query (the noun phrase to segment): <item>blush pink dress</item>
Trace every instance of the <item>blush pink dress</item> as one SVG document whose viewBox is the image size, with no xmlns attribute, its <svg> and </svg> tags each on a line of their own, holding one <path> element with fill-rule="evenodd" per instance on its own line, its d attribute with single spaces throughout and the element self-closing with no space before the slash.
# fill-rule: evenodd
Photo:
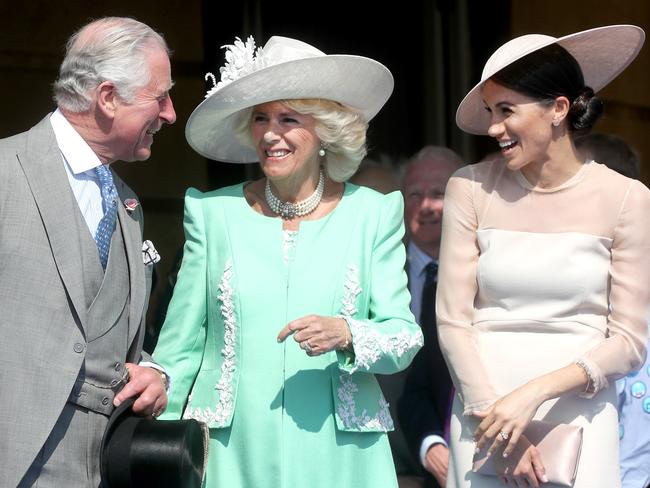
<svg viewBox="0 0 650 488">
<path fill-rule="evenodd" d="M 511 171 L 498 159 L 461 168 L 449 181 L 445 197 L 437 305 L 439 340 L 458 391 L 451 422 L 451 457 L 448 487 L 503 487 L 497 478 L 471 473 L 471 464 L 474 451 L 473 432 L 478 423 L 469 413 L 475 409 L 485 409 L 500 397 L 536 377 L 578 361 L 589 370 L 595 389 L 588 394 L 569 394 L 542 404 L 535 418 L 584 426 L 584 439 L 575 488 L 620 487 L 615 380 L 643 364 L 650 299 L 650 192 L 642 183 L 626 178 L 595 162 L 586 162 L 577 174 L 557 188 L 535 189 L 519 171 Z"/>
</svg>

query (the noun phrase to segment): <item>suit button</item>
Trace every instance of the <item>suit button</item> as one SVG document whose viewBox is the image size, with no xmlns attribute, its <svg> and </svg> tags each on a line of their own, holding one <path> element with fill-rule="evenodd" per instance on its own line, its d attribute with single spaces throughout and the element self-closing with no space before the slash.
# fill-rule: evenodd
<svg viewBox="0 0 650 488">
<path fill-rule="evenodd" d="M 104 397 L 102 400 L 102 404 L 105 406 L 108 405 L 109 401 L 110 401 L 108 397 Z"/>
<path fill-rule="evenodd" d="M 81 343 L 75 343 L 73 347 L 74 351 L 77 353 L 82 353 L 84 350 L 84 345 Z"/>
<path fill-rule="evenodd" d="M 119 382 L 119 380 L 115 379 L 111 381 L 110 384 L 111 387 L 115 387 Z"/>
<path fill-rule="evenodd" d="M 122 366 L 123 365 L 119 362 L 117 362 L 116 364 L 115 362 L 114 370 L 116 371 L 120 371 L 120 370 Z"/>
</svg>

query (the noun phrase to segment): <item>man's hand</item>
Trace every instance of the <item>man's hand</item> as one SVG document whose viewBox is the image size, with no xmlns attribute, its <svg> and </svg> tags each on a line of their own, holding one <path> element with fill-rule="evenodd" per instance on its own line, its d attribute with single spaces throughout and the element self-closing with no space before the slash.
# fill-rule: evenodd
<svg viewBox="0 0 650 488">
<path fill-rule="evenodd" d="M 128 398 L 137 397 L 132 408 L 134 412 L 147 416 L 157 417 L 166 408 L 168 400 L 161 372 L 155 369 L 141 366 L 131 363 L 125 365 L 129 372 L 129 381 L 115 397 L 113 402 L 116 407 Z"/>
<path fill-rule="evenodd" d="M 442 487 L 446 486 L 447 476 L 448 472 L 449 452 L 448 448 L 443 444 L 437 443 L 430 446 L 426 453 L 425 460 L 425 469 L 433 475 L 440 486 Z"/>
</svg>

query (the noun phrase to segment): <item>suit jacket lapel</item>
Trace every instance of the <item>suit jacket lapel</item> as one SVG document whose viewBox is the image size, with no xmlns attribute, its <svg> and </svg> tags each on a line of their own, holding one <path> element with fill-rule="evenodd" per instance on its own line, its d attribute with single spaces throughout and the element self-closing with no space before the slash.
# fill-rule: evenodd
<svg viewBox="0 0 650 488">
<path fill-rule="evenodd" d="M 410 293 L 411 286 L 410 269 L 410 263 L 409 259 L 410 257 L 408 251 L 408 243 L 405 243 L 406 251 L 406 256 L 404 268 L 407 278 L 407 287 Z"/>
<path fill-rule="evenodd" d="M 41 122 L 30 130 L 25 150 L 18 153 L 17 157 L 22 167 L 31 190 L 49 240 L 55 262 L 64 287 L 73 305 L 82 327 L 85 328 L 86 316 L 84 285 L 79 256 L 81 252 L 80 243 L 76 233 L 70 230 L 75 227 L 73 214 L 78 210 L 64 166 L 64 162 L 50 123 L 49 114 Z"/>
<path fill-rule="evenodd" d="M 140 327 L 140 323 L 143 317 L 144 303 L 146 292 L 146 286 L 145 273 L 142 254 L 142 237 L 140 223 L 135 217 L 142 214 L 139 208 L 129 215 L 121 202 L 118 205 L 118 220 L 124 239 L 129 270 L 130 290 L 129 327 L 129 345 L 134 338 Z M 121 201 L 133 196 L 122 180 L 113 173 L 116 186 Z"/>
</svg>

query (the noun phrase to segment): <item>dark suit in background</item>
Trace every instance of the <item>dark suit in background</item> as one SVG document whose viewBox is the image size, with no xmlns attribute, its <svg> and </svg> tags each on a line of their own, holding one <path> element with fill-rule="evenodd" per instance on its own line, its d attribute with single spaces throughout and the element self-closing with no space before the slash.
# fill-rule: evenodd
<svg viewBox="0 0 650 488">
<path fill-rule="evenodd" d="M 409 162 L 405 170 L 402 187 L 405 201 L 405 221 L 409 242 L 407 254 L 410 292 L 412 296 L 411 308 L 423 329 L 425 344 L 415 358 L 407 373 L 402 394 L 398 402 L 398 418 L 401 431 L 408 444 L 412 458 L 416 460 L 424 477 L 424 487 L 444 486 L 447 474 L 448 450 L 444 441 L 445 425 L 448 414 L 452 385 L 446 365 L 439 348 L 435 323 L 435 292 L 438 254 L 440 238 L 444 191 L 449 178 L 462 162 L 459 156 L 447 148 L 435 146 L 427 146 L 417 153 Z"/>
<path fill-rule="evenodd" d="M 425 345 L 415 357 L 408 371 L 405 381 L 402 394 L 398 402 L 398 416 L 401 429 L 407 442 L 413 458 L 419 460 L 423 440 L 429 436 L 436 436 L 444 439 L 446 432 L 446 423 L 448 416 L 453 385 L 445 362 L 439 348 L 435 320 L 426 320 L 425 316 L 431 314 L 435 319 L 435 293 L 436 283 L 429 287 L 424 287 L 430 296 L 429 301 L 425 301 L 423 296 L 422 309 L 431 308 L 429 314 L 421 313 L 421 325 L 423 329 Z M 440 486 L 436 480 L 430 473 L 426 472 L 424 487 L 436 487 Z"/>
</svg>

